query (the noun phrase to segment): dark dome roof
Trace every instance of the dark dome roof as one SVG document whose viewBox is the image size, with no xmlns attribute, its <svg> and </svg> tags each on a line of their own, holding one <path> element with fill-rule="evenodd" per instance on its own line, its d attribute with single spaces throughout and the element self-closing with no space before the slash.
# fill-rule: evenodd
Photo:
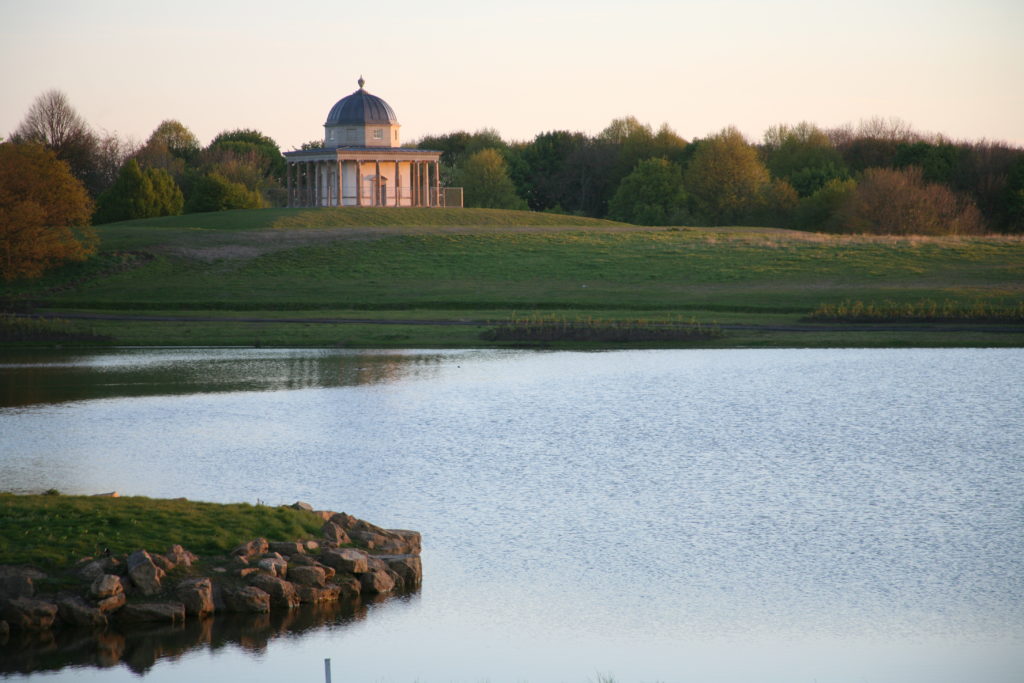
<svg viewBox="0 0 1024 683">
<path fill-rule="evenodd" d="M 325 126 L 340 125 L 390 124 L 397 124 L 398 120 L 392 108 L 382 99 L 369 93 L 363 89 L 364 80 L 360 77 L 358 90 L 340 100 L 333 106 L 328 115 Z"/>
</svg>

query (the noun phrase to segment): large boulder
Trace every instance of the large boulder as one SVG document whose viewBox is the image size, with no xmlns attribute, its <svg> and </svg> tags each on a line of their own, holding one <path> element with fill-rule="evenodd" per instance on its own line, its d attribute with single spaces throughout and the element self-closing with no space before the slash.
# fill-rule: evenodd
<svg viewBox="0 0 1024 683">
<path fill-rule="evenodd" d="M 0 618 L 8 623 L 12 629 L 28 631 L 44 631 L 50 629 L 58 613 L 58 606 L 51 602 L 25 597 L 18 597 L 0 602 Z"/>
<path fill-rule="evenodd" d="M 321 528 L 321 536 L 323 537 L 325 546 L 330 547 L 336 547 L 352 543 L 351 539 L 344 528 L 333 522 L 327 520 Z"/>
<path fill-rule="evenodd" d="M 295 584 L 302 586 L 324 587 L 327 579 L 324 568 L 317 566 L 311 566 L 299 565 L 290 567 L 288 575 L 290 581 Z"/>
<path fill-rule="evenodd" d="M 376 594 L 389 593 L 395 588 L 395 581 L 388 570 L 382 570 L 378 569 L 358 575 L 360 580 L 363 592 Z"/>
<path fill-rule="evenodd" d="M 167 557 L 157 553 L 151 553 L 150 556 L 153 563 L 165 572 L 170 572 L 175 568 L 176 564 Z"/>
<path fill-rule="evenodd" d="M 305 553 L 305 547 L 303 542 L 269 542 L 269 548 L 270 552 L 277 553 L 284 556 L 290 556 L 298 554 Z"/>
<path fill-rule="evenodd" d="M 349 548 L 343 549 L 329 549 L 324 551 L 320 557 L 320 562 L 323 564 L 333 568 L 339 572 L 352 573 L 363 573 L 369 570 L 368 555 L 360 550 Z"/>
<path fill-rule="evenodd" d="M 90 587 L 89 592 L 90 596 L 97 600 L 101 600 L 125 592 L 120 577 L 110 574 L 102 574 L 93 581 Z"/>
<path fill-rule="evenodd" d="M 106 614 L 114 612 L 122 608 L 127 603 L 127 597 L 123 591 L 102 599 L 98 600 L 96 604 L 97 609 Z"/>
<path fill-rule="evenodd" d="M 177 585 L 176 595 L 185 608 L 186 614 L 201 617 L 211 614 L 215 611 L 212 582 L 208 577 L 186 579 Z"/>
<path fill-rule="evenodd" d="M 117 616 L 118 621 L 127 623 L 150 622 L 157 622 L 177 624 L 184 623 L 185 619 L 185 607 L 180 603 L 134 603 L 125 606 L 118 611 Z"/>
<path fill-rule="evenodd" d="M 103 574 L 117 574 L 124 571 L 124 569 L 116 558 L 110 556 L 99 558 L 87 558 L 78 564 L 74 572 L 81 578 L 88 581 L 92 581 Z"/>
<path fill-rule="evenodd" d="M 129 555 L 126 562 L 132 583 L 138 588 L 139 592 L 146 596 L 151 596 L 159 593 L 162 589 L 161 582 L 165 575 L 164 570 L 157 566 L 148 552 L 144 550 L 139 550 Z"/>
<path fill-rule="evenodd" d="M 313 506 L 307 502 L 301 501 L 297 501 L 290 506 L 290 507 L 294 509 L 310 512 L 314 512 Z"/>
<path fill-rule="evenodd" d="M 333 602 L 338 600 L 342 590 L 340 586 L 334 584 L 325 586 L 317 586 L 303 585 L 297 586 L 297 592 L 301 602 L 315 604 L 327 602 Z"/>
<path fill-rule="evenodd" d="M 238 546 L 230 552 L 232 555 L 242 557 L 249 559 L 260 556 L 268 552 L 270 546 L 266 538 L 258 538 Z"/>
<path fill-rule="evenodd" d="M 393 545 L 396 549 L 392 551 L 395 554 L 406 554 L 419 555 L 421 552 L 421 535 L 419 532 L 410 530 L 388 529 L 386 532 L 390 539 L 388 545 Z"/>
<path fill-rule="evenodd" d="M 273 557 L 261 558 L 257 564 L 259 571 L 267 574 L 281 578 L 287 578 L 288 564 L 280 555 Z"/>
<path fill-rule="evenodd" d="M 57 602 L 59 616 L 63 622 L 72 625 L 90 627 L 103 627 L 107 625 L 107 618 L 104 612 L 94 606 L 89 604 L 82 598 L 78 596 L 62 596 Z"/>
<path fill-rule="evenodd" d="M 166 554 L 167 559 L 174 563 L 175 565 L 187 568 L 199 558 L 181 546 L 176 544 L 171 546 Z"/>
<path fill-rule="evenodd" d="M 46 578 L 46 574 L 34 569 L 22 567 L 0 566 L 0 600 L 23 597 L 32 598 L 35 594 L 34 581 Z"/>
<path fill-rule="evenodd" d="M 393 556 L 381 556 L 378 558 L 386 562 L 388 568 L 402 578 L 404 587 L 411 588 L 421 584 L 422 580 L 422 565 L 420 557 L 415 555 L 395 555 Z"/>
<path fill-rule="evenodd" d="M 297 607 L 300 602 L 295 586 L 291 583 L 280 578 L 267 574 L 259 573 L 251 577 L 252 585 L 264 591 L 270 595 L 270 600 L 273 605 L 290 609 Z"/>
<path fill-rule="evenodd" d="M 268 613 L 270 609 L 270 594 L 255 586 L 246 586 L 241 588 L 231 589 L 226 588 L 222 591 L 226 610 L 231 612 L 248 613 Z"/>
</svg>

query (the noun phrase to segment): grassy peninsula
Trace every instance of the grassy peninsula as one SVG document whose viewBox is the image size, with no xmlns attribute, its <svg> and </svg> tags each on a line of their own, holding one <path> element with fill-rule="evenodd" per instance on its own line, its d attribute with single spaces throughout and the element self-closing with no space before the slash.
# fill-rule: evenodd
<svg viewBox="0 0 1024 683">
<path fill-rule="evenodd" d="M 314 514 L 294 508 L 197 502 L 180 499 L 153 499 L 142 497 L 113 497 L 50 495 L 19 495 L 0 493 L 0 565 L 29 564 L 50 570 L 65 568 L 84 556 L 101 556 L 106 548 L 114 555 L 127 553 L 140 548 L 162 550 L 173 544 L 180 544 L 201 555 L 226 554 L 230 549 L 257 537 L 284 540 L 318 537 L 323 520 Z"/>
<path fill-rule="evenodd" d="M 3 297 L 13 307 L 65 318 L 54 325 L 72 342 L 145 345 L 489 346 L 518 342 L 484 337 L 501 322 L 546 319 L 581 324 L 660 324 L 717 326 L 721 333 L 676 341 L 644 342 L 656 346 L 1013 346 L 1024 344 L 1024 326 L 1014 316 L 1024 298 L 1024 240 L 1019 236 L 940 237 L 836 235 L 744 226 L 651 228 L 556 214 L 480 209 L 345 209 L 272 209 L 187 215 L 100 225 L 101 253 L 88 262 L 65 267 L 35 282 L 4 286 Z M 858 305 L 892 313 L 882 319 L 856 320 L 811 313 Z M 904 311 L 954 311 L 950 319 L 900 314 Z M 993 311 L 991 319 L 958 312 Z M 575 347 L 602 343 L 571 341 Z"/>
</svg>

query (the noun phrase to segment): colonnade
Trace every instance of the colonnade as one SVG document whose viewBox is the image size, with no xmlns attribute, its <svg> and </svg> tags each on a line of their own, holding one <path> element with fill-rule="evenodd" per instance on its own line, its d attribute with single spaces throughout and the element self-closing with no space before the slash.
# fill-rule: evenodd
<svg viewBox="0 0 1024 683">
<path fill-rule="evenodd" d="M 441 206 L 439 163 L 435 161 L 391 160 L 331 160 L 289 161 L 286 174 L 288 207 L 347 206 L 405 206 L 428 207 Z M 373 163 L 373 173 L 368 176 L 363 175 L 364 165 Z M 355 179 L 354 187 L 345 183 L 346 177 Z M 393 170 L 393 175 L 390 179 L 384 174 Z M 402 174 L 403 166 L 407 172 L 404 179 Z M 364 187 L 369 179 L 369 188 Z"/>
</svg>

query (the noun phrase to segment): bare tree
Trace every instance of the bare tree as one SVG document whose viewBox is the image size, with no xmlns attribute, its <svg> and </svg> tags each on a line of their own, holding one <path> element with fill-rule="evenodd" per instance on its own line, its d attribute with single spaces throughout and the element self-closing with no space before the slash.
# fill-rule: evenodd
<svg viewBox="0 0 1024 683">
<path fill-rule="evenodd" d="M 49 90 L 38 96 L 29 109 L 25 117 L 12 135 L 12 139 L 21 142 L 35 142 L 49 147 L 61 157 L 61 152 L 70 146 L 80 144 L 83 138 L 91 137 L 92 133 L 88 125 L 71 105 L 64 93 L 58 90 Z"/>
<path fill-rule="evenodd" d="M 64 93 L 58 90 L 49 90 L 38 96 L 30 107 L 25 117 L 11 136 L 12 142 L 40 144 L 54 151 L 59 159 L 68 163 L 75 177 L 82 181 L 94 196 L 101 188 L 102 184 L 98 178 L 96 160 L 97 137 L 85 120 L 75 110 Z"/>
</svg>

